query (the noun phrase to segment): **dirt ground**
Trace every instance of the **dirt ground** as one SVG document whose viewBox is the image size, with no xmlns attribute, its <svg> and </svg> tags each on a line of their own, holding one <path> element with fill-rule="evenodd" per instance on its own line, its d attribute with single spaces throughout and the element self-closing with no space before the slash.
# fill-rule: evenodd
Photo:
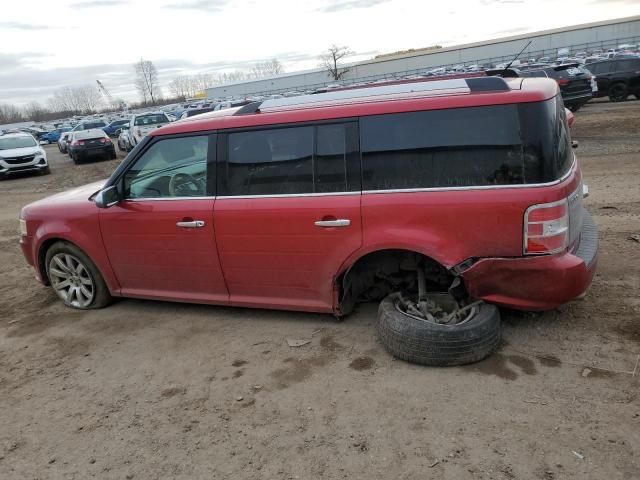
<svg viewBox="0 0 640 480">
<path fill-rule="evenodd" d="M 22 205 L 64 189 L 108 176 L 118 160 L 75 166 L 50 145 L 51 176 L 9 179 L 0 184 L 0 478 L 213 479 L 300 479 L 323 478 L 401 479 L 640 479 L 640 370 L 633 375 L 640 352 L 640 243 L 627 238 L 640 232 L 640 100 L 621 104 L 591 103 L 577 113 L 573 134 L 591 195 L 586 202 L 600 229 L 600 267 L 586 299 L 543 314 L 503 312 L 504 342 L 498 353 L 479 364 L 456 368 L 424 368 L 393 359 L 377 342 L 374 326 L 376 305 L 366 305 L 341 323 L 322 315 L 124 300 L 102 311 L 80 312 L 62 307 L 52 291 L 37 284 L 18 247 L 18 215 Z M 296 349 L 288 346 L 285 338 L 308 339 L 312 342 Z"/>
</svg>

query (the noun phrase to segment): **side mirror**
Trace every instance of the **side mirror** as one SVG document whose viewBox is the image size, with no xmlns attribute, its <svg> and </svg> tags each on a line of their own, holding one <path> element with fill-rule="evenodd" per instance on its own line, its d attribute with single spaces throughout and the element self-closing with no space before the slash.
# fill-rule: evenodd
<svg viewBox="0 0 640 480">
<path fill-rule="evenodd" d="M 114 185 L 104 189 L 97 193 L 94 200 L 97 207 L 100 208 L 108 208 L 119 203 L 120 199 L 118 194 L 117 187 Z"/>
<path fill-rule="evenodd" d="M 116 137 L 120 135 L 122 131 L 121 127 L 120 129 L 117 129 L 114 134 Z"/>
</svg>

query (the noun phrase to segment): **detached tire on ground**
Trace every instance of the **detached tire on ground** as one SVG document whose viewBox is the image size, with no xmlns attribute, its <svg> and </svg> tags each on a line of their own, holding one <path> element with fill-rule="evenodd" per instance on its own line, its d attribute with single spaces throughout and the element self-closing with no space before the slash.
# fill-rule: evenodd
<svg viewBox="0 0 640 480">
<path fill-rule="evenodd" d="M 493 305 L 482 303 L 473 317 L 463 323 L 452 325 L 438 324 L 406 315 L 396 308 L 397 294 L 391 294 L 381 301 L 378 312 L 378 331 L 381 342 L 390 354 L 398 358 L 415 364 L 434 366 L 452 366 L 468 364 L 482 360 L 495 351 L 501 339 L 501 327 L 499 310 Z"/>
</svg>

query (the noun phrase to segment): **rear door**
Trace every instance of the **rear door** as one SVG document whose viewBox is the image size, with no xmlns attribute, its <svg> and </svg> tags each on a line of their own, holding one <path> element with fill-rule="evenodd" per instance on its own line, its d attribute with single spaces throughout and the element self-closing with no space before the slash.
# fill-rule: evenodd
<svg viewBox="0 0 640 480">
<path fill-rule="evenodd" d="M 232 305 L 240 305 L 331 312 L 334 304 L 334 277 L 347 257 L 361 246 L 362 238 L 360 212 L 360 190 L 357 122 L 346 122 L 278 127 L 229 132 L 219 136 L 218 191 L 214 214 L 218 249 Z"/>
<path fill-rule="evenodd" d="M 604 62 L 598 62 L 588 66 L 587 68 L 596 76 L 596 80 L 598 85 L 598 91 L 602 95 L 606 95 L 609 87 L 613 62 L 611 61 L 606 61 Z"/>
</svg>

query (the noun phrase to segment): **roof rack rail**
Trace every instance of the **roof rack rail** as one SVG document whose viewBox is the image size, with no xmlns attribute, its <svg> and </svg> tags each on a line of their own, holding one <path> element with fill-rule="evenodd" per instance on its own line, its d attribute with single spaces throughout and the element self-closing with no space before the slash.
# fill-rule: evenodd
<svg viewBox="0 0 640 480">
<path fill-rule="evenodd" d="M 405 83 L 347 90 L 339 90 L 311 95 L 306 95 L 265 100 L 260 107 L 260 112 L 264 113 L 300 109 L 324 107 L 357 103 L 378 102 L 389 100 L 399 100 L 450 95 L 455 94 L 468 94 L 471 90 L 463 78 L 447 80 L 428 81 L 413 83 Z"/>
</svg>

